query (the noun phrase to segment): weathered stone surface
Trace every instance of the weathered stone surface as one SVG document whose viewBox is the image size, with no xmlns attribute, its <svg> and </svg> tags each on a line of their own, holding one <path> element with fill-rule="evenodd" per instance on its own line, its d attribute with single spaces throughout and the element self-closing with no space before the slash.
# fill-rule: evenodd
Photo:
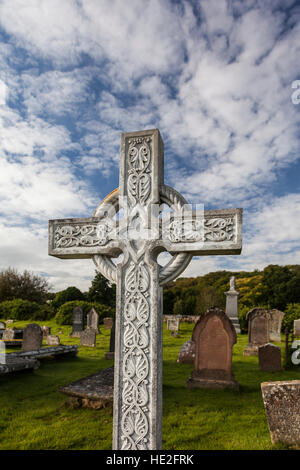
<svg viewBox="0 0 300 470">
<path fill-rule="evenodd" d="M 95 330 L 96 334 L 99 334 L 99 316 L 95 309 L 93 307 L 88 314 L 87 317 L 87 328 Z"/>
<path fill-rule="evenodd" d="M 293 324 L 294 326 L 294 335 L 296 336 L 300 336 L 300 319 L 296 320 L 295 319 Z"/>
<path fill-rule="evenodd" d="M 43 337 L 45 338 L 50 335 L 51 335 L 51 327 L 43 325 L 42 328 Z"/>
<path fill-rule="evenodd" d="M 189 340 L 183 344 L 180 350 L 178 357 L 177 362 L 182 363 L 194 363 L 195 355 L 195 343 L 193 340 Z"/>
<path fill-rule="evenodd" d="M 43 335 L 41 327 L 37 324 L 28 324 L 24 329 L 23 336 L 22 348 L 22 352 L 24 352 L 36 350 L 40 349 L 42 347 L 42 343 Z"/>
<path fill-rule="evenodd" d="M 258 356 L 258 347 L 270 342 L 270 338 L 269 330 L 270 320 L 270 315 L 268 310 L 260 308 L 254 308 L 248 312 L 246 318 L 248 321 L 248 344 L 243 352 L 243 356 Z"/>
<path fill-rule="evenodd" d="M 88 328 L 87 329 L 80 333 L 80 344 L 81 346 L 94 347 L 96 346 L 96 334 L 95 330 Z"/>
<path fill-rule="evenodd" d="M 270 317 L 270 341 L 279 342 L 281 342 L 281 329 L 282 321 L 285 315 L 285 313 L 276 309 L 273 309 L 269 311 Z"/>
<path fill-rule="evenodd" d="M 233 346 L 236 342 L 236 332 L 231 322 L 225 313 L 220 309 L 215 307 L 208 310 L 200 319 L 193 330 L 192 339 L 195 343 L 195 352 L 194 369 L 189 380 L 187 382 L 187 387 L 192 388 L 208 388 L 219 389 L 230 388 L 235 390 L 239 390 L 239 384 L 235 379 L 232 370 L 232 350 Z"/>
<path fill-rule="evenodd" d="M 279 442 L 300 448 L 300 380 L 295 380 L 293 381 L 283 381 L 267 382 L 261 383 L 261 388 L 270 434 L 271 440 L 273 444 Z"/>
<path fill-rule="evenodd" d="M 179 331 L 180 319 L 181 318 L 179 318 L 174 317 L 167 320 L 167 328 L 168 330 L 173 332 L 177 332 Z"/>
<path fill-rule="evenodd" d="M 2 330 L 6 329 L 6 323 L 1 321 L 0 322 L 0 330 Z"/>
<path fill-rule="evenodd" d="M 21 352 L 15 352 L 8 354 L 12 358 L 30 358 L 39 359 L 67 355 L 73 356 L 78 354 L 78 345 L 61 345 L 59 346 L 47 347 L 40 349 L 31 351 Z"/>
<path fill-rule="evenodd" d="M 68 385 L 61 387 L 59 391 L 69 396 L 68 402 L 73 408 L 84 407 L 89 407 L 94 409 L 98 409 L 113 405 L 114 372 L 114 368 L 110 367 L 90 376 L 83 378 Z"/>
<path fill-rule="evenodd" d="M 47 343 L 47 345 L 52 346 L 59 346 L 60 344 L 60 340 L 59 336 L 55 335 L 47 335 L 46 341 Z"/>
<path fill-rule="evenodd" d="M 69 336 L 76 337 L 80 337 L 80 335 L 84 328 L 84 316 L 83 311 L 81 307 L 75 307 L 73 311 L 72 330 L 72 331 Z"/>
<path fill-rule="evenodd" d="M 189 263 L 193 255 L 241 254 L 242 244 L 242 209 L 213 210 L 196 213 L 186 207 L 186 201 L 182 196 L 163 182 L 163 166 L 164 158 L 163 143 L 158 128 L 121 134 L 120 171 L 120 186 L 103 200 L 94 213 L 94 217 L 74 219 L 49 220 L 49 255 L 61 258 L 85 258 L 92 257 L 99 271 L 112 282 L 117 283 L 117 292 L 115 372 L 114 429 L 113 449 L 142 450 L 161 449 L 162 385 L 162 286 L 180 275 Z M 157 262 L 157 255 L 162 250 L 175 255 L 163 268 Z M 163 203 L 170 207 L 171 211 L 159 221 L 159 206 Z M 110 259 L 119 256 L 120 252 L 124 252 L 124 262 L 116 266 Z M 116 223 L 115 215 L 118 210 L 124 210 L 124 216 Z"/>
<path fill-rule="evenodd" d="M 236 289 L 235 282 L 235 278 L 233 275 L 230 279 L 230 290 L 226 292 L 225 291 L 226 301 L 226 315 L 228 316 L 232 323 L 235 329 L 236 333 L 241 333 L 240 325 L 238 315 L 238 299 L 239 293 Z"/>
<path fill-rule="evenodd" d="M 8 328 L 3 332 L 2 336 L 2 340 L 11 340 L 15 339 L 15 329 L 9 328 Z"/>
<path fill-rule="evenodd" d="M 109 317 L 105 317 L 103 320 L 103 324 L 106 330 L 107 329 L 111 329 L 112 328 L 114 321 L 113 323 L 113 318 Z"/>
<path fill-rule="evenodd" d="M 261 371 L 266 371 L 273 372 L 282 370 L 281 361 L 281 348 L 270 343 L 264 344 L 266 345 L 259 346 L 258 351 L 259 363 L 259 367 Z"/>
<path fill-rule="evenodd" d="M 25 370 L 34 369 L 38 369 L 40 365 L 40 363 L 35 359 L 14 358 L 10 357 L 10 353 L 9 355 L 6 355 L 6 359 L 5 363 L 0 363 L 0 376 L 3 376 L 8 374 Z"/>
</svg>

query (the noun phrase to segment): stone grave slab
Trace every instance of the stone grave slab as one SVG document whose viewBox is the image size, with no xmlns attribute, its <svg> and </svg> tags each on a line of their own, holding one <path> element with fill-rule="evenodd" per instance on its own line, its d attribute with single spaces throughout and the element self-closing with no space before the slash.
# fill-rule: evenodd
<svg viewBox="0 0 300 470">
<path fill-rule="evenodd" d="M 114 321 L 113 323 L 113 318 L 109 317 L 105 317 L 103 320 L 103 324 L 105 329 L 107 329 L 107 330 L 112 328 Z"/>
<path fill-rule="evenodd" d="M 59 345 L 61 346 L 46 347 L 38 350 L 34 350 L 25 352 L 13 352 L 8 355 L 14 358 L 32 358 L 39 359 L 52 357 L 56 357 L 66 355 L 78 355 L 78 345 Z"/>
<path fill-rule="evenodd" d="M 292 446 L 300 447 L 300 380 L 294 380 L 290 381 L 285 381 L 265 382 L 261 383 L 261 388 L 270 434 L 271 440 L 273 444 L 282 443 Z"/>
<path fill-rule="evenodd" d="M 71 337 L 80 337 L 80 335 L 84 328 L 84 316 L 83 311 L 81 307 L 75 307 L 73 310 L 72 328 L 72 332 L 70 334 Z"/>
<path fill-rule="evenodd" d="M 269 311 L 270 317 L 270 341 L 279 342 L 281 342 L 281 329 L 282 321 L 285 315 L 285 313 L 276 309 L 273 309 Z"/>
<path fill-rule="evenodd" d="M 59 389 L 60 392 L 68 395 L 68 403 L 75 408 L 80 407 L 89 407 L 94 409 L 98 409 L 113 405 L 114 372 L 114 367 L 113 366 L 74 382 Z"/>
<path fill-rule="evenodd" d="M 40 364 L 36 359 L 18 358 L 11 358 L 9 353 L 9 355 L 6 355 L 6 362 L 4 363 L 0 363 L 0 376 L 5 376 L 8 374 L 21 371 L 27 370 L 34 369 L 34 370 L 39 368 Z"/>
<path fill-rule="evenodd" d="M 93 308 L 92 308 L 87 315 L 87 328 L 95 330 L 96 334 L 98 334 L 100 333 L 99 328 L 99 316 L 95 309 Z"/>
</svg>

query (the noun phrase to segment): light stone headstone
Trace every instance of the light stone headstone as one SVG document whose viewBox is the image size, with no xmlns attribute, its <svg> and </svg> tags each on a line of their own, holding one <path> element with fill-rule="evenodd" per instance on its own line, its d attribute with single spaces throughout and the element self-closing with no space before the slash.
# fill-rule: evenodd
<svg viewBox="0 0 300 470">
<path fill-rule="evenodd" d="M 10 328 L 7 328 L 7 329 L 3 331 L 2 338 L 2 340 L 11 340 L 15 339 L 15 330 Z"/>
<path fill-rule="evenodd" d="M 172 332 L 178 332 L 179 330 L 180 322 L 180 318 L 179 318 L 174 317 L 167 320 L 167 329 Z"/>
<path fill-rule="evenodd" d="M 97 268 L 109 281 L 117 284 L 117 300 L 115 350 L 113 449 L 134 450 L 161 449 L 162 415 L 162 286 L 179 276 L 191 261 L 193 255 L 211 255 L 240 254 L 242 246 L 242 209 L 231 209 L 202 211 L 193 211 L 180 194 L 164 184 L 164 158 L 163 143 L 158 129 L 152 129 L 121 134 L 120 171 L 120 186 L 106 197 L 96 210 L 93 217 L 77 219 L 58 219 L 49 221 L 49 254 L 61 258 L 93 258 Z M 162 267 L 157 263 L 157 256 L 163 250 L 172 254 L 171 261 Z M 162 204 L 169 206 L 172 210 L 160 219 Z M 123 251 L 124 255 L 123 261 L 117 265 L 111 259 L 119 256 Z M 116 213 L 123 210 L 124 216 L 116 224 Z"/>
<path fill-rule="evenodd" d="M 37 324 L 29 324 L 24 328 L 23 337 L 22 348 L 22 352 L 34 351 L 37 350 L 41 349 L 42 346 L 43 334 L 41 327 Z"/>
<path fill-rule="evenodd" d="M 80 337 L 80 335 L 84 328 L 84 316 L 82 308 L 77 306 L 73 310 L 72 329 L 72 333 L 71 331 L 70 336 L 75 337 Z"/>
<path fill-rule="evenodd" d="M 189 363 L 193 364 L 194 363 L 195 355 L 195 342 L 192 340 L 187 340 L 182 346 L 179 352 L 177 362 L 182 363 Z"/>
<path fill-rule="evenodd" d="M 88 328 L 86 329 L 80 333 L 80 344 L 81 346 L 94 347 L 96 346 L 96 332 L 94 329 Z"/>
<path fill-rule="evenodd" d="M 0 330 L 2 330 L 6 329 L 6 325 L 5 322 L 0 321 Z"/>
<path fill-rule="evenodd" d="M 230 287 L 229 291 L 225 292 L 226 300 L 226 314 L 232 322 L 235 329 L 236 333 L 241 333 L 240 325 L 238 315 L 238 299 L 239 293 L 236 289 L 235 281 L 235 277 L 233 275 L 230 279 Z"/>
<path fill-rule="evenodd" d="M 43 325 L 42 327 L 43 337 L 45 338 L 49 335 L 51 335 L 51 327 Z"/>
<path fill-rule="evenodd" d="M 257 356 L 259 346 L 269 343 L 270 339 L 270 335 L 269 331 L 270 325 L 270 315 L 267 309 L 260 308 L 254 308 L 247 313 L 246 319 L 248 322 L 248 343 L 243 353 L 244 356 Z"/>
<path fill-rule="evenodd" d="M 58 335 L 47 335 L 46 339 L 47 345 L 52 346 L 59 346 L 60 344 L 60 339 Z"/>
<path fill-rule="evenodd" d="M 273 309 L 269 311 L 270 317 L 270 341 L 279 342 L 281 342 L 281 329 L 282 321 L 285 315 L 285 313 L 276 309 Z"/>
<path fill-rule="evenodd" d="M 99 316 L 95 309 L 93 307 L 87 315 L 87 328 L 89 328 L 95 330 L 96 334 L 99 334 Z"/>
<path fill-rule="evenodd" d="M 293 325 L 294 326 L 293 330 L 294 336 L 300 336 L 300 319 L 296 320 L 294 320 Z"/>
</svg>

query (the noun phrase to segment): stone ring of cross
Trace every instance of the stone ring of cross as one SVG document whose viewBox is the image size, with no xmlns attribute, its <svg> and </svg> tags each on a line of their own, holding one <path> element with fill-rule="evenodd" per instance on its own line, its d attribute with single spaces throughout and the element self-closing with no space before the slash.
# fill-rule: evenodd
<svg viewBox="0 0 300 470">
<path fill-rule="evenodd" d="M 193 256 L 187 253 L 176 253 L 165 266 L 160 266 L 159 279 L 159 284 L 162 286 L 179 276 L 189 264 Z M 187 206 L 187 202 L 184 197 L 175 190 L 167 185 L 162 185 L 159 192 L 161 202 L 169 206 L 172 210 L 177 211 Z M 105 277 L 115 284 L 117 281 L 117 268 L 116 266 L 110 257 L 103 255 L 94 255 L 93 259 L 98 271 Z M 117 213 L 119 209 L 119 189 L 116 188 L 101 202 L 94 213 L 94 217 L 100 217 L 103 213 L 103 209 L 108 205 L 112 205 Z"/>
</svg>

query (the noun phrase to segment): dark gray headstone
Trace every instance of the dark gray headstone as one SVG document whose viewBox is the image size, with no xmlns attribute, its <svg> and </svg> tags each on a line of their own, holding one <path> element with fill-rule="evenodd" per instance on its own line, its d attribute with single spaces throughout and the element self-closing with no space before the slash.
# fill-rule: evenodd
<svg viewBox="0 0 300 470">
<path fill-rule="evenodd" d="M 72 333 L 71 331 L 70 336 L 73 336 L 80 337 L 80 335 L 84 328 L 84 316 L 83 311 L 81 307 L 75 307 L 73 311 L 72 329 Z"/>
<path fill-rule="evenodd" d="M 43 335 L 41 327 L 37 324 L 30 324 L 25 327 L 23 334 L 22 352 L 33 351 L 38 350 L 42 347 L 42 343 Z"/>
</svg>

